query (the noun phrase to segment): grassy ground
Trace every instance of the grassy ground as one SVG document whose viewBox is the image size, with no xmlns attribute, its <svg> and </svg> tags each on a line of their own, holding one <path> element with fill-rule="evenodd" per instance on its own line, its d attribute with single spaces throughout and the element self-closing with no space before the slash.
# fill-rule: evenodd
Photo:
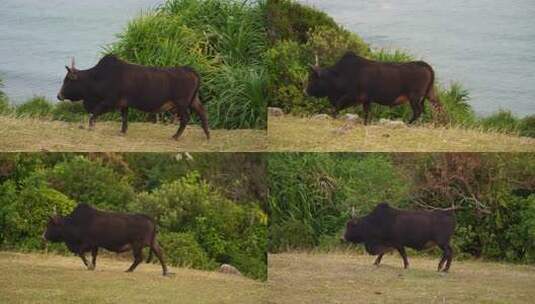
<svg viewBox="0 0 535 304">
<path fill-rule="evenodd" d="M 233 275 L 179 268 L 171 268 L 174 277 L 162 277 L 160 265 L 141 263 L 134 273 L 124 273 L 131 263 L 103 257 L 97 260 L 97 270 L 93 272 L 83 269 L 80 258 L 51 255 L 5 253 L 0 253 L 0 303 L 148 303 L 257 303 L 264 302 L 265 294 L 265 284 L 246 278 Z"/>
<path fill-rule="evenodd" d="M 84 123 L 84 128 L 80 128 L 80 123 L 72 123 L 25 118 L 18 118 L 7 116 L 0 116 L 0 151 L 87 151 L 91 152 L 102 151 L 127 152 L 165 152 L 186 151 L 190 152 L 215 151 L 232 151 L 245 152 L 264 151 L 267 146 L 265 130 L 211 130 L 211 140 L 207 141 L 201 128 L 195 125 L 188 126 L 183 135 L 177 142 L 170 137 L 176 132 L 178 126 L 161 124 L 143 123 L 130 123 L 128 133 L 124 136 L 120 135 L 120 122 L 97 122 L 95 130 L 89 131 Z"/>
<path fill-rule="evenodd" d="M 269 256 L 268 303 L 425 303 L 532 303 L 535 296 L 535 267 L 472 261 L 453 261 L 449 274 L 442 274 L 435 271 L 439 259 L 409 256 L 410 269 L 402 270 L 402 261 L 398 255 L 385 255 L 381 267 L 373 266 L 374 257 L 365 255 L 337 253 L 324 254 L 286 253 Z"/>
<path fill-rule="evenodd" d="M 435 127 L 429 125 L 393 127 L 378 125 L 371 125 L 366 127 L 362 124 L 347 123 L 340 120 L 327 119 L 299 118 L 291 116 L 274 117 L 270 116 L 268 122 L 268 138 L 270 151 L 358 151 L 397 152 L 519 152 L 535 151 L 535 139 L 468 129 Z"/>
</svg>

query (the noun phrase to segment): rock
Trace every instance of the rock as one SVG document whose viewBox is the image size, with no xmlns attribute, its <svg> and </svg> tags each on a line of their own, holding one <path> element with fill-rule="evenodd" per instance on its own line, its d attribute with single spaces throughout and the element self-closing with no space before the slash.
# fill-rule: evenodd
<svg viewBox="0 0 535 304">
<path fill-rule="evenodd" d="M 268 112 L 270 116 L 274 116 L 278 117 L 279 116 L 283 116 L 284 114 L 283 110 L 281 108 L 273 107 L 268 107 Z"/>
<path fill-rule="evenodd" d="M 348 121 L 346 122 L 357 123 L 361 123 L 363 122 L 359 115 L 355 114 L 346 113 L 340 118 L 343 120 Z"/>
<path fill-rule="evenodd" d="M 220 274 L 221 273 L 228 274 L 237 275 L 241 276 L 242 275 L 240 271 L 236 268 L 234 266 L 227 264 L 222 264 L 219 269 Z"/>
<path fill-rule="evenodd" d="M 334 134 L 339 135 L 344 135 L 351 131 L 353 128 L 353 126 L 354 124 L 350 122 L 346 122 L 342 127 L 334 129 L 333 132 Z"/>
<path fill-rule="evenodd" d="M 379 125 L 382 125 L 391 128 L 402 128 L 406 127 L 406 125 L 403 121 L 395 120 L 395 121 L 387 119 L 380 119 L 379 121 Z"/>
<path fill-rule="evenodd" d="M 330 118 L 332 117 L 327 114 L 318 114 L 313 116 L 312 115 L 312 119 L 321 120 L 325 120 L 332 119 Z"/>
</svg>

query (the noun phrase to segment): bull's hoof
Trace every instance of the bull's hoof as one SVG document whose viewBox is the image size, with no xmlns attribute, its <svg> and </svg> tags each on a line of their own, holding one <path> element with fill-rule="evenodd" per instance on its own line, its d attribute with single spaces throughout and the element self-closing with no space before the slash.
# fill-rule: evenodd
<svg viewBox="0 0 535 304">
<path fill-rule="evenodd" d="M 85 129 L 85 126 L 83 125 L 79 125 L 78 128 L 81 129 Z"/>
<path fill-rule="evenodd" d="M 126 132 L 121 131 L 117 134 L 122 137 L 126 136 Z"/>
<path fill-rule="evenodd" d="M 89 266 L 88 265 L 87 270 L 91 271 L 94 271 L 96 267 L 93 265 Z"/>
<path fill-rule="evenodd" d="M 181 136 L 177 136 L 176 135 L 172 136 L 172 139 L 176 141 L 178 141 L 180 137 Z"/>
</svg>

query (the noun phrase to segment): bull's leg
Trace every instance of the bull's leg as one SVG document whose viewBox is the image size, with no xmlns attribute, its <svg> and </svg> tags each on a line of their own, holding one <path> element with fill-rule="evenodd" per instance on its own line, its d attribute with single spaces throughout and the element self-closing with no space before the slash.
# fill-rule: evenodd
<svg viewBox="0 0 535 304">
<path fill-rule="evenodd" d="M 405 269 L 407 269 L 409 266 L 408 258 L 407 257 L 404 247 L 401 246 L 401 247 L 396 248 L 400 254 L 403 260 L 404 268 Z"/>
<path fill-rule="evenodd" d="M 91 270 L 95 270 L 96 266 L 96 260 L 98 253 L 98 247 L 94 247 L 91 251 L 92 257 L 92 263 L 90 267 L 88 268 Z"/>
<path fill-rule="evenodd" d="M 180 106 L 178 109 L 178 110 L 180 117 L 180 125 L 176 133 L 173 137 L 176 140 L 181 136 L 187 125 L 190 119 L 190 114 L 188 109 L 189 108 Z"/>
<path fill-rule="evenodd" d="M 374 263 L 374 265 L 379 266 L 381 262 L 382 258 L 384 254 L 385 253 L 380 253 L 376 259 Z"/>
<path fill-rule="evenodd" d="M 160 263 L 162 266 L 163 275 L 165 276 L 169 274 L 167 268 L 167 267 L 163 258 L 163 256 L 161 248 L 157 242 L 155 240 L 151 246 L 151 249 L 153 253 L 154 253 L 160 262 Z"/>
<path fill-rule="evenodd" d="M 371 117 L 370 113 L 371 109 L 371 102 L 367 102 L 367 101 L 363 103 L 363 107 L 365 114 L 364 125 L 368 125 L 369 120 Z"/>
<path fill-rule="evenodd" d="M 417 120 L 420 116 L 422 112 L 421 103 L 419 98 L 412 96 L 410 100 L 410 102 L 413 114 L 411 120 L 410 118 L 409 124 L 411 124 Z"/>
<path fill-rule="evenodd" d="M 90 269 L 90 266 L 85 255 L 86 254 L 82 252 L 77 255 L 82 259 L 82 260 L 85 266 L 89 269 Z"/>
<path fill-rule="evenodd" d="M 104 113 L 105 109 L 105 102 L 98 104 L 93 110 L 90 116 L 89 121 L 89 130 L 95 129 L 94 128 L 97 117 Z"/>
<path fill-rule="evenodd" d="M 197 95 L 193 101 L 191 107 L 201 119 L 202 127 L 206 136 L 209 141 L 210 138 L 210 134 L 208 126 L 208 121 L 206 111 L 204 107 L 200 101 L 198 95 Z"/>
<path fill-rule="evenodd" d="M 121 109 L 121 121 L 122 119 L 121 133 L 126 134 L 128 126 L 128 108 L 126 107 Z"/>
<path fill-rule="evenodd" d="M 138 265 L 142 262 L 143 258 L 142 246 L 141 248 L 138 244 L 132 246 L 133 249 L 134 261 L 133 263 L 126 272 L 133 272 Z"/>
<path fill-rule="evenodd" d="M 447 243 L 444 247 L 444 254 L 446 257 L 446 265 L 443 270 L 444 272 L 448 272 L 452 261 L 453 255 L 453 251 L 450 245 L 448 244 Z"/>
</svg>

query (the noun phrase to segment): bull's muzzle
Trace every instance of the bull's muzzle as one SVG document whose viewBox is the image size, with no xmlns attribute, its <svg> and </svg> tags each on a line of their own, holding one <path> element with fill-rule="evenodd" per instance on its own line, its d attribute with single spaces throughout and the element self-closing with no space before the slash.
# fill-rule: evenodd
<svg viewBox="0 0 535 304">
<path fill-rule="evenodd" d="M 64 98 L 61 92 L 57 95 L 57 99 L 61 101 L 65 100 L 64 99 Z"/>
</svg>

